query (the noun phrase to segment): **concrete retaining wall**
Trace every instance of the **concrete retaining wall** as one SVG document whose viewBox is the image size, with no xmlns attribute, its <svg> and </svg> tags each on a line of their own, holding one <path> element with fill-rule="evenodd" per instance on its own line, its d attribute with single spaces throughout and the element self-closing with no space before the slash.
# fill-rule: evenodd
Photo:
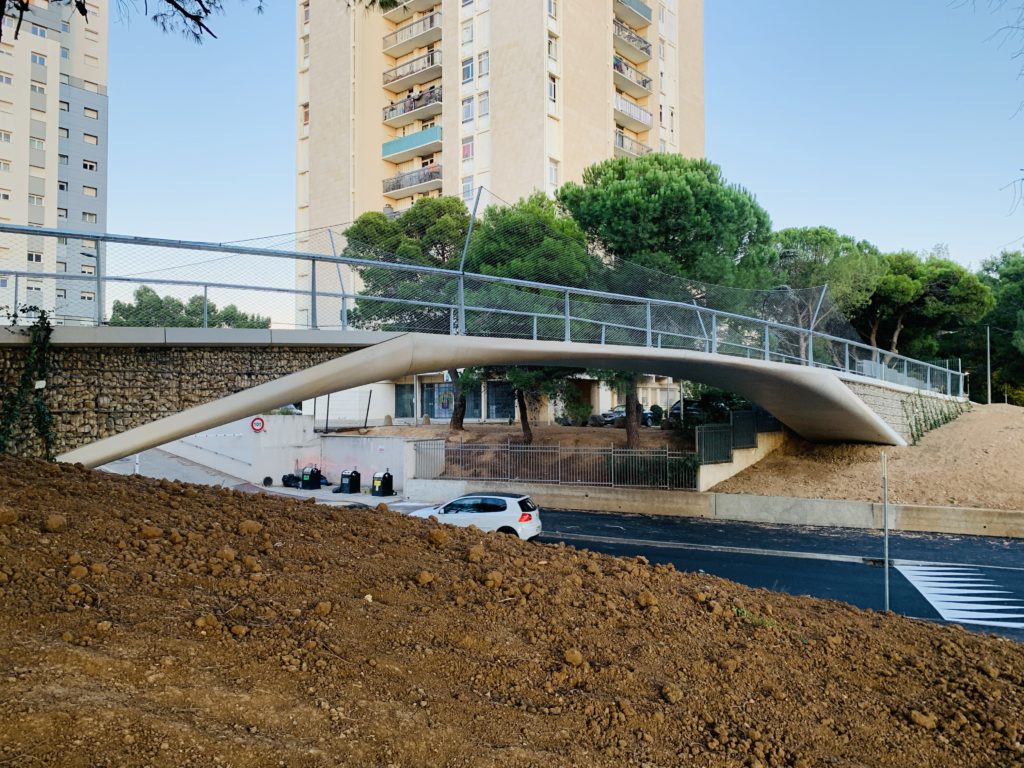
<svg viewBox="0 0 1024 768">
<path fill-rule="evenodd" d="M 668 491 L 608 488 L 597 488 L 515 483 L 515 491 L 529 494 L 539 505 L 559 509 L 690 517 L 762 523 L 878 529 L 883 528 L 883 505 L 869 502 Z M 906 505 L 891 504 L 890 509 L 890 528 L 894 530 L 1024 538 L 1024 511 Z M 438 503 L 468 492 L 509 490 L 509 484 L 466 481 L 434 480 L 409 480 L 405 493 L 418 501 Z"/>
<path fill-rule="evenodd" d="M 702 465 L 699 469 L 698 476 L 698 490 L 707 491 L 719 483 L 735 475 L 756 463 L 783 445 L 786 439 L 786 433 L 781 430 L 777 432 L 757 433 L 757 448 L 733 449 L 733 459 L 730 463 Z"/>
<path fill-rule="evenodd" d="M 955 419 L 968 405 L 967 399 L 891 384 L 881 386 L 864 377 L 839 374 L 845 384 L 873 411 L 894 429 L 909 443 L 914 443 L 924 431 L 933 428 L 930 424 L 933 417 L 940 416 L 943 423 Z"/>
</svg>

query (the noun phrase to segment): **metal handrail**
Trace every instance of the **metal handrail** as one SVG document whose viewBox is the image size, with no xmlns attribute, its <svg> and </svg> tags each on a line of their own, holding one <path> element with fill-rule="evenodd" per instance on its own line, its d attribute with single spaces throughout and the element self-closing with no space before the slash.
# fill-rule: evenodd
<svg viewBox="0 0 1024 768">
<path fill-rule="evenodd" d="M 653 148 L 626 135 L 623 131 L 617 130 L 615 133 L 615 145 L 616 147 L 635 155 L 641 156 L 652 152 Z"/>
<path fill-rule="evenodd" d="M 416 20 L 402 27 L 383 37 L 383 48 L 385 51 L 389 48 L 399 43 L 407 40 L 426 31 L 440 26 L 441 22 L 441 12 L 435 11 L 429 15 Z"/>
<path fill-rule="evenodd" d="M 614 22 L 614 34 L 643 52 L 650 57 L 651 54 L 651 43 L 637 33 L 629 27 L 616 19 Z"/>
<path fill-rule="evenodd" d="M 441 64 L 441 49 L 435 49 L 389 70 L 386 70 L 383 74 L 383 84 L 386 85 L 395 81 L 401 78 L 429 68 Z"/>
<path fill-rule="evenodd" d="M 955 382 L 962 397 L 963 389 L 963 372 L 887 352 L 857 341 L 783 323 L 700 306 L 691 302 L 641 297 L 583 288 L 573 288 L 532 281 L 410 264 L 396 263 L 367 259 L 224 244 L 60 230 L 0 223 L 0 233 L 46 237 L 84 238 L 106 243 L 258 256 L 434 275 L 452 280 L 454 284 L 460 279 L 525 288 L 565 298 L 565 311 L 561 313 L 512 310 L 447 301 L 428 301 L 364 295 L 355 292 L 312 290 L 314 298 L 320 297 L 430 307 L 464 315 L 466 311 L 564 321 L 567 341 L 571 327 L 580 324 L 633 331 L 651 347 L 661 338 L 676 338 L 703 341 L 706 352 L 725 354 L 724 347 L 739 349 L 766 361 L 808 365 L 893 383 L 893 379 L 911 379 L 906 372 L 912 366 L 926 375 L 928 388 L 952 394 Z M 581 298 L 652 307 L 662 307 L 695 314 L 704 330 L 704 338 L 653 327 L 649 311 L 645 325 L 608 322 L 571 313 L 572 300 L 578 302 Z M 136 276 L 86 275 L 19 270 L 1 270 L 0 274 L 19 279 L 23 278 L 89 282 L 94 284 L 119 283 L 205 287 L 310 296 L 311 290 L 207 281 L 166 279 Z M 806 356 L 791 355 L 758 343 L 771 332 L 797 335 L 798 339 L 808 342 Z M 817 363 L 809 354 L 815 340 L 839 345 L 844 352 L 842 364 Z M 748 343 L 718 340 L 718 328 L 735 329 L 735 323 L 745 328 Z M 432 171 L 440 174 L 440 167 L 420 169 L 398 175 L 395 179 Z M 865 354 L 866 371 L 850 353 L 857 351 Z"/>
<path fill-rule="evenodd" d="M 434 88 L 430 88 L 415 96 L 409 96 L 402 100 L 383 109 L 382 121 L 387 121 L 434 103 L 442 103 L 442 87 L 439 86 Z"/>
<path fill-rule="evenodd" d="M 395 176 L 383 180 L 383 192 L 386 193 L 434 180 L 441 178 L 442 174 L 441 164 L 437 164 L 424 168 L 420 168 L 398 174 Z"/>
<path fill-rule="evenodd" d="M 649 91 L 651 90 L 652 82 L 652 78 L 637 69 L 620 56 L 613 56 L 613 70 L 620 73 L 639 86 Z"/>
<path fill-rule="evenodd" d="M 637 104 L 627 99 L 617 92 L 615 95 L 615 108 L 636 120 L 649 126 L 652 124 L 653 118 L 651 112 Z"/>
</svg>

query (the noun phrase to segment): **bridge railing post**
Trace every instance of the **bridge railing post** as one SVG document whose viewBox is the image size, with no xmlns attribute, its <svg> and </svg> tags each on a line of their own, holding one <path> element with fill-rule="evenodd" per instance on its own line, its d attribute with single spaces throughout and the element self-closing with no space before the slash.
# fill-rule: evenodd
<svg viewBox="0 0 1024 768">
<path fill-rule="evenodd" d="M 204 329 L 209 327 L 209 317 L 208 308 L 209 304 L 208 299 L 208 285 L 203 285 L 203 327 Z"/>
<path fill-rule="evenodd" d="M 770 358 L 770 330 L 768 325 L 766 324 L 764 328 L 763 341 L 763 359 L 768 362 Z"/>
<path fill-rule="evenodd" d="M 712 313 L 711 318 L 709 339 L 710 353 L 718 353 L 718 327 L 717 314 Z"/>
<path fill-rule="evenodd" d="M 850 345 L 847 341 L 844 345 L 844 371 L 850 374 Z"/>
<path fill-rule="evenodd" d="M 811 330 L 807 330 L 807 365 L 814 368 L 814 332 Z"/>
<path fill-rule="evenodd" d="M 652 344 L 653 331 L 652 324 L 652 310 L 651 303 L 647 301 L 646 306 L 646 346 L 651 348 Z"/>
<path fill-rule="evenodd" d="M 538 336 L 538 319 L 535 314 L 532 318 L 532 336 L 533 340 L 537 340 Z"/>
<path fill-rule="evenodd" d="M 466 325 L 465 302 L 465 277 L 461 273 L 458 279 L 458 324 L 457 333 L 465 336 L 466 332 L 465 323 Z"/>
<path fill-rule="evenodd" d="M 570 293 L 567 289 L 564 293 L 564 340 L 567 342 L 571 341 L 570 307 Z"/>
<path fill-rule="evenodd" d="M 311 261 L 310 307 L 309 320 L 311 329 L 318 329 L 317 310 L 317 277 L 316 273 L 317 267 L 317 260 L 313 257 Z"/>
</svg>

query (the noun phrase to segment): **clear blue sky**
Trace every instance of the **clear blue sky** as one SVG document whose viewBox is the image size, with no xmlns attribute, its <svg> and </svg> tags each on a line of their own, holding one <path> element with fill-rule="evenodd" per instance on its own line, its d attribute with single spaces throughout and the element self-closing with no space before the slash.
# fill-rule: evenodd
<svg viewBox="0 0 1024 768">
<path fill-rule="evenodd" d="M 819 0 L 705 0 L 707 154 L 731 180 L 754 191 L 777 227 L 828 225 L 887 249 L 927 249 L 944 242 L 956 260 L 973 266 L 1024 235 L 1024 209 L 1011 213 L 1012 192 L 1000 190 L 1024 167 L 1024 115 L 1013 116 L 1024 93 L 1009 49 L 990 39 L 1003 18 L 985 9 L 955 8 L 946 0 L 859 0 L 854 4 Z M 212 25 L 220 37 L 197 46 L 180 37 L 164 35 L 140 15 L 111 26 L 109 227 L 111 231 L 193 239 L 232 240 L 291 231 L 294 227 L 294 9 L 290 0 L 273 0 L 262 17 L 245 3 L 229 0 L 229 12 Z"/>
</svg>

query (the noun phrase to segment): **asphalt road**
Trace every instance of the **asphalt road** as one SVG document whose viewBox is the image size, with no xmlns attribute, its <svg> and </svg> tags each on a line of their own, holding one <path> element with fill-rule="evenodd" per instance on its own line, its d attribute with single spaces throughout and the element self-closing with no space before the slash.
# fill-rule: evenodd
<svg viewBox="0 0 1024 768">
<path fill-rule="evenodd" d="M 558 542 L 615 555 L 642 555 L 652 562 L 670 562 L 679 570 L 708 573 L 754 587 L 843 601 L 863 608 L 884 609 L 883 535 L 879 532 L 857 529 L 781 526 L 695 519 L 588 513 L 544 509 L 542 541 Z M 957 623 L 972 631 L 998 633 L 1024 642 L 1024 540 L 902 532 L 890 534 L 890 609 L 907 616 L 943 623 Z"/>
</svg>

